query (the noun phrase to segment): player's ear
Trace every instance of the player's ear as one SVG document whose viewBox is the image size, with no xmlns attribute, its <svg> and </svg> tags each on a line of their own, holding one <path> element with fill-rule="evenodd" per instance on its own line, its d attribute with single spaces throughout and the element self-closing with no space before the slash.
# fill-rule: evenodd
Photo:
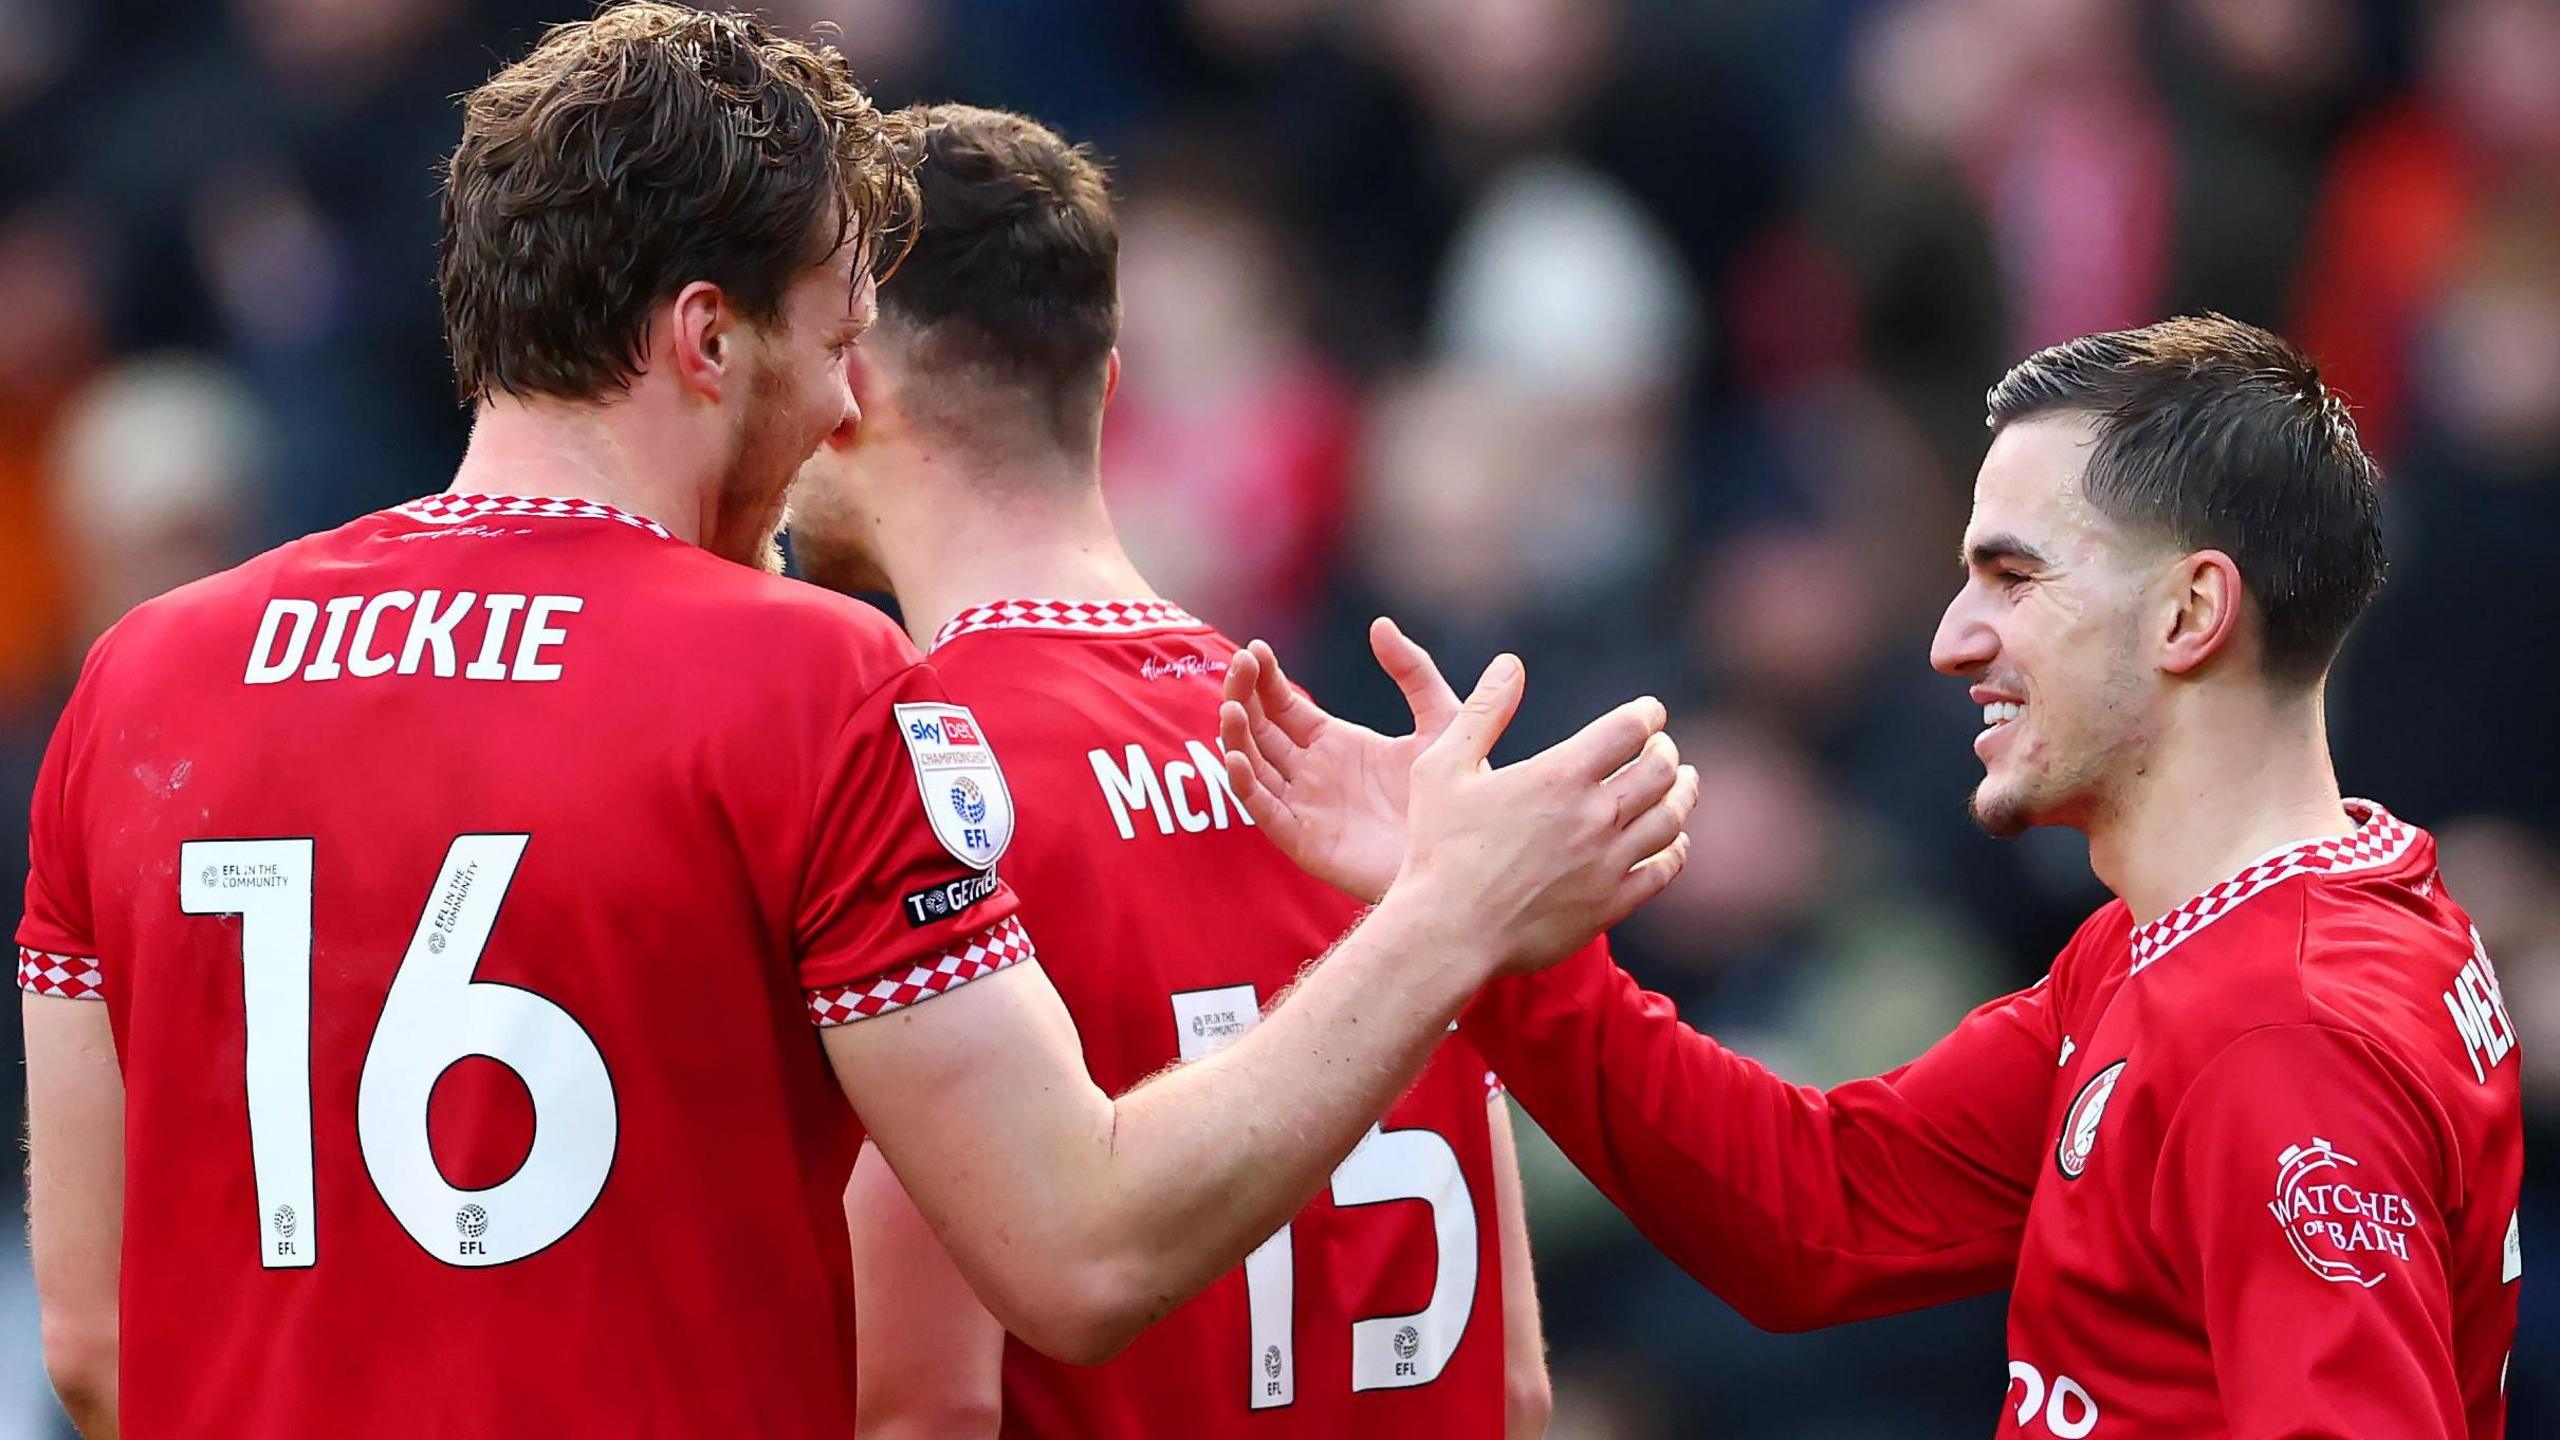
<svg viewBox="0 0 2560 1440">
<path fill-rule="evenodd" d="M 1116 344 L 1108 353 L 1103 404 L 1106 409 L 1116 393 L 1121 377 L 1121 359 Z"/>
<path fill-rule="evenodd" d="M 735 332 L 734 315 L 718 285 L 696 280 L 684 287 L 670 303 L 666 335 L 674 372 L 685 387 L 716 403 L 721 398 L 731 362 L 736 358 L 739 339 Z"/>
<path fill-rule="evenodd" d="M 2171 674 L 2190 675 L 2236 642 L 2246 597 L 2238 567 L 2228 554 L 2219 550 L 2201 550 L 2181 558 L 2166 577 L 2166 610 L 2161 633 L 2161 668 Z"/>
</svg>

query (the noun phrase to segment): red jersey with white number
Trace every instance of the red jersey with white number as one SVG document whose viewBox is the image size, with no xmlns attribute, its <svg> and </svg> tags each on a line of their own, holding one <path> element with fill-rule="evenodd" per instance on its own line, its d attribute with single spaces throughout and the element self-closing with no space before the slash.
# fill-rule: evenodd
<svg viewBox="0 0 2560 1440">
<path fill-rule="evenodd" d="M 1751 1318 L 1778 1329 L 1836 1323 L 2011 1286 L 2007 1388 L 1997 1434 L 2117 1440 L 2307 1437 L 2486 1440 L 2504 1433 L 2503 1372 L 2516 1324 L 2521 1125 L 2516 1037 L 2479 936 L 2443 888 L 2432 839 L 2365 802 L 2349 802 L 2358 830 L 2277 850 L 2160 919 L 2137 927 L 2119 902 L 2092 916 L 2039 985 L 1980 1008 L 1937 1047 L 1902 1069 L 1826 1092 L 1789 1085 L 1688 1029 L 1600 955 L 1491 988 L 1465 1023 L 1533 1116 L 1666 1252 Z"/>
<path fill-rule="evenodd" d="M 860 604 L 719 560 L 645 520 L 584 502 L 437 496 L 296 542 L 138 608 L 96 645 L 48 752 L 35 802 L 21 988 L 106 1003 L 127 1090 L 120 1387 L 126 1437 L 830 1437 L 849 1434 L 850 1264 L 839 1199 L 860 1136 L 812 1027 L 906 1005 L 1027 954 L 1009 892 L 968 883 L 968 903 L 928 909 L 923 898 L 990 865 L 1011 819 L 988 750 L 901 634 Z"/>
<path fill-rule="evenodd" d="M 1115 1095 L 1180 1058 L 1201 1056 L 1244 1033 L 1271 999 L 1351 925 L 1358 906 L 1304 873 L 1260 837 L 1226 787 L 1214 735 L 1231 642 L 1166 602 L 1012 601 L 964 611 L 937 637 L 932 662 L 1005 754 L 1022 822 L 1006 871 L 1023 890 L 1023 920 L 1041 936 L 1043 966 L 1074 1016 L 1094 1080 Z M 1306 1209 L 1246 1261 L 1099 1368 L 1063 1366 L 1009 1340 L 1003 1378 L 1007 1436 L 1499 1436 L 1503 1418 L 1502 1298 L 1485 1064 L 1455 1036 Z"/>
</svg>

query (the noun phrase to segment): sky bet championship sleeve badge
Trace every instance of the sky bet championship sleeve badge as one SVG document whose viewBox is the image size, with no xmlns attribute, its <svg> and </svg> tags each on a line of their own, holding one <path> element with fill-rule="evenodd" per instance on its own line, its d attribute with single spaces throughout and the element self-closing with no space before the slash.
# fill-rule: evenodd
<svg viewBox="0 0 2560 1440">
<path fill-rule="evenodd" d="M 1014 809 L 1002 771 L 973 716 L 964 706 L 940 703 L 912 703 L 893 706 L 895 722 L 912 758 L 928 819 L 942 846 L 971 869 L 990 870 L 1008 846 L 1014 829 Z"/>
</svg>

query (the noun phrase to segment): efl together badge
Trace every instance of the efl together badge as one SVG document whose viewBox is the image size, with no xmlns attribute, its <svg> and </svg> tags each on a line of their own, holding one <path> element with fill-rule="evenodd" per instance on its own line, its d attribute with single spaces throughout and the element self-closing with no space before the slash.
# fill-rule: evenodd
<svg viewBox="0 0 2560 1440">
<path fill-rule="evenodd" d="M 1015 813 L 1002 771 L 973 716 L 965 707 L 944 703 L 913 703 L 893 705 L 894 720 L 913 761 L 925 811 L 937 838 L 952 855 L 974 870 L 991 869 L 1010 843 Z"/>
</svg>

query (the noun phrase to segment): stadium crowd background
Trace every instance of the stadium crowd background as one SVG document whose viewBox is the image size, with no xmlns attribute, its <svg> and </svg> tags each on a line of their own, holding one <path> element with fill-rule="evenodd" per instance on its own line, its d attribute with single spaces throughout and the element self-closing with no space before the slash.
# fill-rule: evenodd
<svg viewBox="0 0 2560 1440">
<path fill-rule="evenodd" d="M 2031 979 L 2101 894 L 2073 835 L 1990 842 L 1963 818 L 1978 712 L 1924 662 L 1981 450 L 1983 389 L 2042 343 L 2209 306 L 2284 330 L 2318 354 L 2387 466 L 2393 579 L 2349 650 L 2330 711 L 2344 782 L 2438 832 L 2453 883 L 2484 929 L 2525 1043 L 2529 1146 L 2560 1137 L 2560 770 L 2545 725 L 2560 699 L 2560 585 L 2547 566 L 2560 520 L 2560 2 L 2535 0 L 778 0 L 786 24 L 830 21 L 885 105 L 943 97 L 1027 110 L 1109 157 L 1124 219 L 1125 373 L 1105 434 L 1111 502 L 1159 586 L 1236 635 L 1263 634 L 1336 706 L 1386 722 L 1398 711 L 1359 643 L 1366 617 L 1387 610 L 1467 673 L 1498 646 L 1524 653 L 1532 684 L 1515 749 L 1641 690 L 1665 695 L 1706 786 L 1689 873 L 1617 937 L 1626 963 L 1703 1027 L 1802 1081 L 1834 1082 L 1909 1058 L 1976 1002 Z M 132 603 L 281 540 L 444 485 L 463 442 L 432 291 L 436 163 L 458 132 L 452 102 L 575 0 L 0 0 L 0 805 L 21 817 L 39 753 L 88 640 Z M 1760 1336 L 1658 1258 L 1562 1163 L 1530 1143 L 1531 1199 L 1564 1437 L 1978 1437 L 1994 1414 L 2004 1360 L 1998 1299 L 1804 1337 Z M 0 1267 L 0 1437 L 53 1436 L 21 1246 Z M 2560 1311 L 2528 1284 L 2512 1378 L 2517 1436 L 2560 1428 Z M 2525 1241 L 2560 1233 L 2560 1188 L 2528 1175 Z M 14 818 L 0 885 L 17 895 L 25 861 Z"/>
</svg>

